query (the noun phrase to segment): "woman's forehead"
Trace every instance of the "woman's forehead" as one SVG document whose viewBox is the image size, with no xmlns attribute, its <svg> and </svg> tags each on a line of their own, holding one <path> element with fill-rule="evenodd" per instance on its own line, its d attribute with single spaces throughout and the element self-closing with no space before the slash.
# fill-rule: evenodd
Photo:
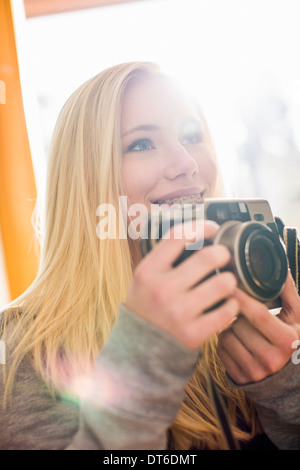
<svg viewBox="0 0 300 470">
<path fill-rule="evenodd" d="M 153 120 L 161 122 L 178 119 L 182 120 L 199 118 L 199 113 L 196 104 L 181 90 L 169 79 L 164 77 L 157 77 L 140 80 L 129 86 L 125 93 L 122 108 L 121 122 L 123 133 L 128 128 L 134 127 L 140 124 L 151 124 Z"/>
</svg>

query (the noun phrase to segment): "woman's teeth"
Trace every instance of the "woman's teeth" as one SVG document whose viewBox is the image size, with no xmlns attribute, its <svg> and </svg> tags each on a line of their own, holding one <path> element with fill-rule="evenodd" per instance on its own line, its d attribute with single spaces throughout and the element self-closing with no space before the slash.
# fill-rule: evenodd
<svg viewBox="0 0 300 470">
<path fill-rule="evenodd" d="M 203 191 L 202 193 L 198 193 L 193 195 L 181 197 L 182 198 L 177 198 L 162 200 L 158 200 L 153 203 L 155 204 L 161 205 L 164 204 L 170 205 L 175 204 L 190 204 L 195 203 L 201 199 L 202 199 L 203 195 Z"/>
</svg>

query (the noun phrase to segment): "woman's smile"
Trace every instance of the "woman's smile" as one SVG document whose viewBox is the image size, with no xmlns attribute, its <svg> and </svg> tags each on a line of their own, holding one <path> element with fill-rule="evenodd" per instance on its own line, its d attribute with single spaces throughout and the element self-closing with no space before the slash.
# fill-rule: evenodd
<svg viewBox="0 0 300 470">
<path fill-rule="evenodd" d="M 160 205 L 165 204 L 171 205 L 174 204 L 188 204 L 201 202 L 204 198 L 205 190 L 196 190 L 193 188 L 185 188 L 160 197 L 152 203 Z"/>
</svg>

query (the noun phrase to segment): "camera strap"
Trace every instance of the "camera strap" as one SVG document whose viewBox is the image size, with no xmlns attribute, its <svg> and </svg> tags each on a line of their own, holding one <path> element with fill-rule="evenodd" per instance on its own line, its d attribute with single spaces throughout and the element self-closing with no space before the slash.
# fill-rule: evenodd
<svg viewBox="0 0 300 470">
<path fill-rule="evenodd" d="M 300 243 L 297 234 L 296 228 L 292 227 L 287 227 L 279 217 L 275 217 L 275 221 L 277 226 L 280 237 L 285 246 L 290 270 L 295 283 L 298 294 L 300 295 L 299 277 L 300 251 Z"/>
</svg>

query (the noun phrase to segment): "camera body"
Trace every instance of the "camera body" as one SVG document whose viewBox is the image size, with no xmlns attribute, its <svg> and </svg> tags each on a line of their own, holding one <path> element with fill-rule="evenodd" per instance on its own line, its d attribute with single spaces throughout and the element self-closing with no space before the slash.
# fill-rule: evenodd
<svg viewBox="0 0 300 470">
<path fill-rule="evenodd" d="M 241 199 L 209 198 L 198 204 L 189 204 L 188 210 L 183 206 L 172 206 L 167 210 L 157 211 L 149 216 L 147 227 L 147 232 L 141 242 L 141 251 L 143 256 L 148 253 L 157 241 L 162 238 L 169 228 L 176 224 L 201 218 L 214 221 L 220 226 L 216 235 L 213 239 L 205 240 L 190 245 L 174 263 L 176 266 L 195 251 L 208 244 L 223 244 L 228 248 L 231 254 L 231 262 L 221 271 L 231 271 L 236 275 L 239 287 L 253 297 L 261 301 L 270 309 L 281 307 L 280 296 L 287 276 L 288 268 L 287 258 L 284 246 L 280 239 L 276 224 L 268 201 L 261 199 Z"/>
</svg>

